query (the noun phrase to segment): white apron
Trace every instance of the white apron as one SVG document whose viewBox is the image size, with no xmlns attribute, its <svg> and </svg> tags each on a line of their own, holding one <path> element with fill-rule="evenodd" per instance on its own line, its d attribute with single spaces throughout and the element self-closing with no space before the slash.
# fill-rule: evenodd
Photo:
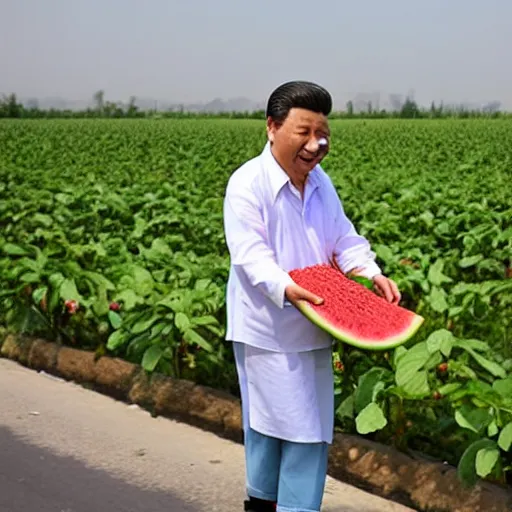
<svg viewBox="0 0 512 512">
<path fill-rule="evenodd" d="M 244 429 L 250 428 L 265 435 L 294 442 L 313 443 L 323 442 L 332 443 L 334 423 L 334 389 L 331 348 L 291 353 L 275 352 L 265 350 L 244 343 L 234 342 L 234 350 L 241 392 Z"/>
</svg>

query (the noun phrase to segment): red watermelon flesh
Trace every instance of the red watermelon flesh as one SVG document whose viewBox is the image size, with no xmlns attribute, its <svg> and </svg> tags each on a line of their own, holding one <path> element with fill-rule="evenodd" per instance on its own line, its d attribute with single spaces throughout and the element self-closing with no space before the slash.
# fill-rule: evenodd
<svg viewBox="0 0 512 512">
<path fill-rule="evenodd" d="M 414 335 L 424 321 L 421 316 L 396 304 L 392 304 L 361 284 L 348 278 L 340 271 L 326 264 L 320 264 L 290 271 L 289 274 L 295 283 L 324 299 L 320 306 L 303 300 L 297 308 L 311 321 L 331 334 L 335 338 L 357 347 L 369 350 L 386 350 L 403 344 Z"/>
</svg>

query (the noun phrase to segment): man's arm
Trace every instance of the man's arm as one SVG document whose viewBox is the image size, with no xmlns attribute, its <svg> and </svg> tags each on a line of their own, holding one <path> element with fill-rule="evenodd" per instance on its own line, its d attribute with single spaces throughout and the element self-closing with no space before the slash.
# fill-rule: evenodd
<svg viewBox="0 0 512 512">
<path fill-rule="evenodd" d="M 333 258 L 343 273 L 347 274 L 353 272 L 369 279 L 374 279 L 375 276 L 382 274 L 381 270 L 375 261 L 376 254 L 371 250 L 370 245 L 366 238 L 358 234 L 353 224 L 347 217 L 338 198 L 334 224 L 335 234 L 334 232 L 335 241 Z"/>
<path fill-rule="evenodd" d="M 369 242 L 362 236 L 358 234 L 353 224 L 346 215 L 337 194 L 336 193 L 335 237 L 335 241 L 333 259 L 342 272 L 346 274 L 352 273 L 359 276 L 365 277 L 373 281 L 375 290 L 380 295 L 390 302 L 397 303 L 401 300 L 401 296 L 397 286 L 392 280 L 384 276 L 380 268 L 375 261 L 376 254 L 371 249 Z"/>
<path fill-rule="evenodd" d="M 280 268 L 275 260 L 275 256 L 268 242 L 266 229 L 260 207 L 254 195 L 246 189 L 236 192 L 229 186 L 228 187 L 224 203 L 224 225 L 226 240 L 230 254 L 232 264 L 236 269 L 245 273 L 251 285 L 257 288 L 279 307 L 283 309 L 285 297 L 293 303 L 299 300 L 310 300 L 318 303 L 319 298 L 295 284 L 287 272 Z"/>
</svg>

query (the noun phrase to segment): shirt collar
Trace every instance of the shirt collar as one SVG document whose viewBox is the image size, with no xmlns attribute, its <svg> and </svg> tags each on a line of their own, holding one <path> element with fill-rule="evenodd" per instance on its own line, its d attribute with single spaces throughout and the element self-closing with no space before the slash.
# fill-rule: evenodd
<svg viewBox="0 0 512 512">
<path fill-rule="evenodd" d="M 289 182 L 291 186 L 291 181 L 289 177 L 276 160 L 271 151 L 270 142 L 267 142 L 262 153 L 264 167 L 267 172 L 271 190 L 272 200 L 274 203 L 281 189 Z M 308 174 L 307 188 L 312 187 L 312 191 L 318 187 L 317 172 L 317 166 Z"/>
</svg>

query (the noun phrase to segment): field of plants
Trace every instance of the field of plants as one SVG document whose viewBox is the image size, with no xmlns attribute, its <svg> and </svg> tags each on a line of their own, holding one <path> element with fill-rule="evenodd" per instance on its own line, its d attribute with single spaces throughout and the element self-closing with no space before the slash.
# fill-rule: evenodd
<svg viewBox="0 0 512 512">
<path fill-rule="evenodd" d="M 97 120 L 4 120 L 0 124 L 0 324 L 4 329 L 36 335 L 101 354 L 112 354 L 141 364 L 149 371 L 157 371 L 238 393 L 231 346 L 224 341 L 225 289 L 229 265 L 222 224 L 222 201 L 227 180 L 236 167 L 262 150 L 265 139 L 264 122 L 254 120 Z M 437 120 L 332 120 L 333 146 L 323 165 L 334 181 L 347 212 L 360 232 L 369 238 L 386 273 L 400 285 L 404 305 L 425 316 L 425 324 L 407 346 L 385 353 L 367 353 L 338 344 L 334 359 L 337 428 L 457 465 L 460 477 L 470 485 L 480 477 L 512 485 L 512 120 Z"/>
</svg>

